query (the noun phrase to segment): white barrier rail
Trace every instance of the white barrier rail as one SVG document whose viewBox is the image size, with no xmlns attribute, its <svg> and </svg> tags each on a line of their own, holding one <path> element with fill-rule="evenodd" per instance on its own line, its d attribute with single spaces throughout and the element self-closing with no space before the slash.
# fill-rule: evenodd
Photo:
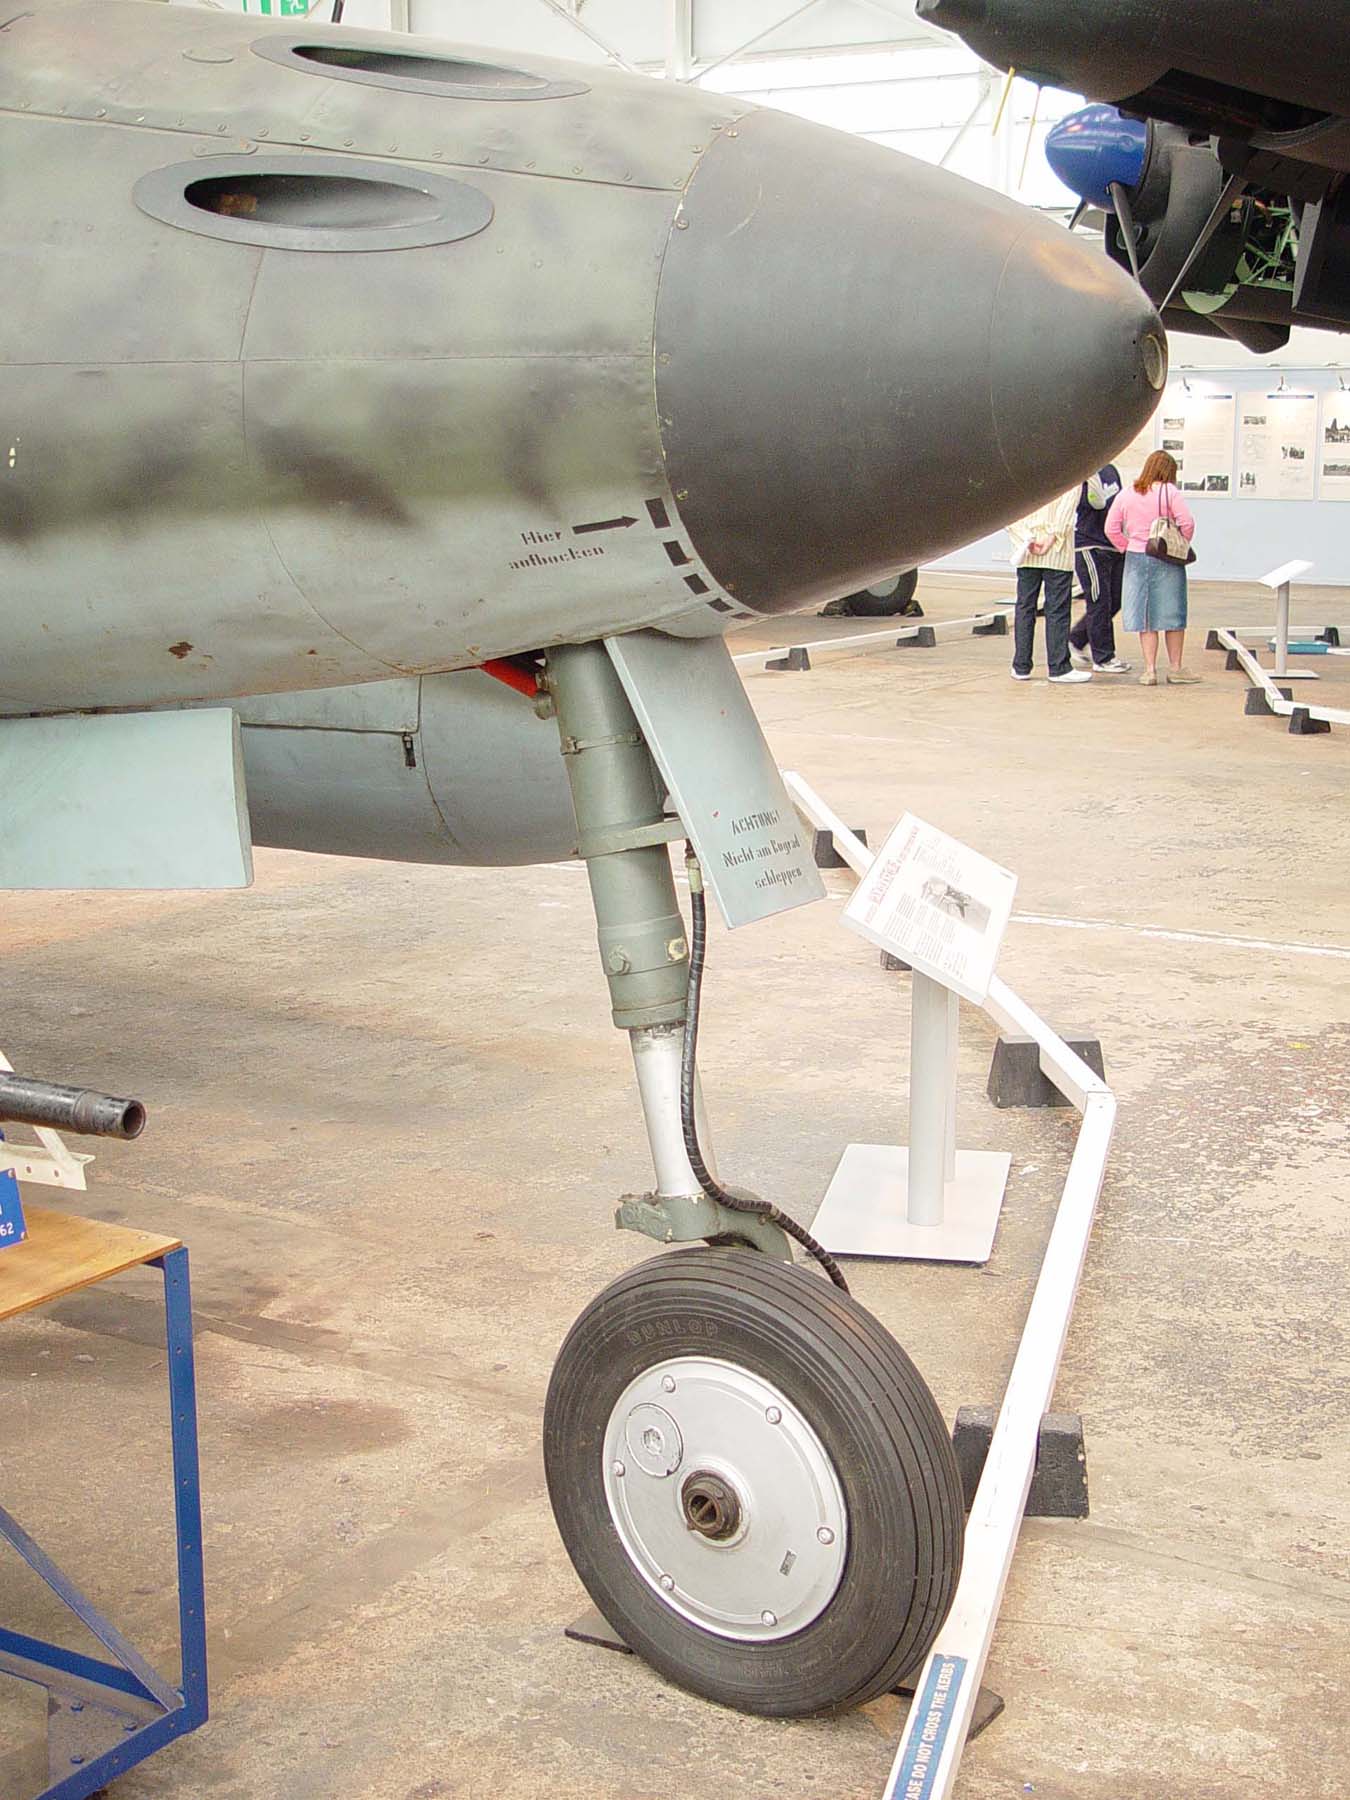
<svg viewBox="0 0 1350 1800">
<path fill-rule="evenodd" d="M 1264 668 L 1254 654 L 1241 643 L 1236 631 L 1221 628 L 1215 634 L 1221 646 L 1235 655 L 1251 683 L 1262 689 L 1272 713 L 1288 718 L 1297 708 L 1307 712 L 1310 718 L 1340 725 L 1350 725 L 1350 710 L 1321 706 L 1308 702 L 1286 700 L 1279 690 L 1277 674 Z"/>
<path fill-rule="evenodd" d="M 1274 634 L 1274 628 L 1270 626 L 1230 627 L 1231 635 L 1241 639 L 1251 639 L 1263 644 L 1268 644 Z M 1297 641 L 1320 641 L 1322 632 L 1326 629 L 1325 625 L 1300 625 L 1290 624 L 1289 629 L 1290 639 Z"/>
<path fill-rule="evenodd" d="M 963 1570 L 951 1611 L 915 1681 L 915 1692 L 883 1800 L 948 1800 L 960 1765 L 1006 1584 L 1035 1467 L 1041 1418 L 1049 1408 L 1095 1217 L 1116 1119 L 1116 1100 L 1110 1089 L 1005 983 L 995 977 L 983 1009 L 1001 1029 L 1031 1037 L 1037 1043 L 1042 1071 L 1082 1114 L 1080 1129 L 984 1468 L 966 1526 Z M 872 854 L 798 774 L 784 771 L 784 780 L 797 809 L 815 828 L 829 831 L 844 861 L 860 876 L 872 864 Z"/>
<path fill-rule="evenodd" d="M 769 662 L 784 659 L 794 651 L 804 651 L 812 658 L 864 653 L 868 650 L 891 648 L 915 641 L 923 630 L 931 631 L 936 638 L 971 636 L 979 629 L 1008 616 L 1005 605 L 997 605 L 970 617 L 954 620 L 930 621 L 910 625 L 892 624 L 889 628 L 812 641 L 797 645 L 781 645 L 734 656 L 733 661 L 743 674 L 765 672 Z"/>
</svg>

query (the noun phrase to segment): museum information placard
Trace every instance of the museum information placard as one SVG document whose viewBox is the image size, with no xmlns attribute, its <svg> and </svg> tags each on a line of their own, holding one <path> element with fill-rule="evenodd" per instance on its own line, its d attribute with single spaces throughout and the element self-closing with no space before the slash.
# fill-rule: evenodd
<svg viewBox="0 0 1350 1800">
<path fill-rule="evenodd" d="M 1319 497 L 1326 501 L 1350 501 L 1350 394 L 1338 388 L 1323 395 L 1322 408 L 1321 452 L 1319 476 Z"/>
<path fill-rule="evenodd" d="M 1146 460 L 1157 446 L 1158 412 L 1153 415 L 1129 443 L 1109 459 L 1118 469 L 1124 484 L 1129 485 L 1138 477 Z"/>
<path fill-rule="evenodd" d="M 1275 391 L 1254 390 L 1242 393 L 1239 401 L 1237 495 L 1240 499 L 1312 501 L 1315 497 L 1318 426 L 1318 396 L 1312 392 L 1284 389 Z"/>
<path fill-rule="evenodd" d="M 1176 459 L 1179 469 L 1179 484 L 1183 492 L 1214 498 L 1232 497 L 1234 469 L 1233 439 L 1237 405 L 1232 392 L 1188 392 L 1183 385 L 1167 389 L 1162 410 L 1160 447 Z"/>
<path fill-rule="evenodd" d="M 974 1003 L 982 1003 L 988 992 L 1015 896 L 1016 875 L 907 812 L 879 851 L 843 913 L 845 923 L 871 941 Z"/>
</svg>

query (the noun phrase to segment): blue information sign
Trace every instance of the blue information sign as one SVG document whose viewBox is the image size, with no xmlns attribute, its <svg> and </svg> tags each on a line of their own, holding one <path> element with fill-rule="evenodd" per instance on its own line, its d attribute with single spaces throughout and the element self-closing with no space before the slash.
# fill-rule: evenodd
<svg viewBox="0 0 1350 1800">
<path fill-rule="evenodd" d="M 23 1241 L 26 1235 L 26 1228 L 17 1179 L 12 1170 L 0 1170 L 0 1250 Z M 4 1134 L 0 1131 L 0 1142 Z"/>
<path fill-rule="evenodd" d="M 951 1656 L 935 1656 L 930 1663 L 920 1702 L 912 1711 L 909 1732 L 884 1800 L 929 1800 L 934 1791 L 939 1765 L 967 1668 L 966 1658 Z"/>
</svg>

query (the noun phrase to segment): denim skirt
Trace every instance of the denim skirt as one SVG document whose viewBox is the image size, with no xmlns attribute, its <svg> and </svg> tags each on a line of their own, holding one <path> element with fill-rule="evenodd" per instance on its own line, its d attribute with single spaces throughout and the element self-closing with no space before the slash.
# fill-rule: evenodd
<svg viewBox="0 0 1350 1800">
<path fill-rule="evenodd" d="M 1122 628 L 1128 632 L 1181 630 L 1187 626 L 1187 574 L 1184 566 L 1136 552 L 1128 552 L 1125 557 L 1122 590 Z"/>
</svg>

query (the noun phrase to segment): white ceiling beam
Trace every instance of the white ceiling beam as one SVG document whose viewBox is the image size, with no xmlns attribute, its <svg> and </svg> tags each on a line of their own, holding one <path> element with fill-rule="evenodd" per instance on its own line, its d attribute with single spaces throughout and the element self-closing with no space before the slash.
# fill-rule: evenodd
<svg viewBox="0 0 1350 1800">
<path fill-rule="evenodd" d="M 696 83 L 721 66 L 737 60 L 762 42 L 820 5 L 822 0 L 804 0 L 804 3 L 734 48 L 701 68 L 690 78 Z"/>
<path fill-rule="evenodd" d="M 858 0 L 858 3 L 886 17 L 894 22 L 906 25 L 915 36 L 939 42 L 949 38 L 949 34 L 935 27 L 922 24 L 913 10 L 902 5 L 891 4 L 889 0 Z"/>
<path fill-rule="evenodd" d="M 666 40 L 665 73 L 667 79 L 684 82 L 690 79 L 693 66 L 693 0 L 666 0 Z"/>
<path fill-rule="evenodd" d="M 989 100 L 992 86 L 992 75 L 986 71 L 981 80 L 979 95 L 968 116 L 958 128 L 939 161 L 938 167 L 946 167 L 959 148 Z"/>
<path fill-rule="evenodd" d="M 584 36 L 605 54 L 606 58 L 617 66 L 631 73 L 639 73 L 638 68 L 623 56 L 616 47 L 579 17 L 579 9 L 575 11 L 561 0 L 538 0 L 538 4 L 542 5 Z"/>
</svg>

